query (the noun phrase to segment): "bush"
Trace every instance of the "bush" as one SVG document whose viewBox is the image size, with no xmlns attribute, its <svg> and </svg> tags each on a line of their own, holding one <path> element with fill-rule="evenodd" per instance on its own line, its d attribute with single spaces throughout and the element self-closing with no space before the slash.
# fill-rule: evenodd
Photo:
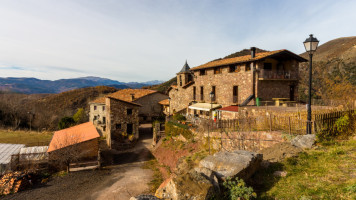
<svg viewBox="0 0 356 200">
<path fill-rule="evenodd" d="M 355 119 L 356 115 L 354 114 L 347 114 L 342 117 L 339 118 L 335 123 L 332 128 L 324 127 L 317 134 L 318 139 L 320 142 L 332 140 L 335 138 L 346 138 L 354 133 L 355 127 Z"/>
<path fill-rule="evenodd" d="M 175 114 L 174 116 L 173 114 L 173 119 L 177 121 L 186 121 L 186 117 L 180 114 Z"/>
<path fill-rule="evenodd" d="M 87 122 L 87 117 L 83 108 L 79 108 L 77 112 L 73 115 L 73 119 L 77 124 L 84 123 L 86 120 Z"/>
<path fill-rule="evenodd" d="M 63 129 L 68 128 L 74 125 L 75 125 L 75 120 L 71 117 L 63 117 L 59 122 L 58 127 L 60 130 Z"/>
<path fill-rule="evenodd" d="M 165 127 L 165 132 L 167 136 L 177 136 L 181 134 L 184 138 L 189 139 L 191 139 L 193 136 L 192 132 L 185 126 L 187 125 L 178 124 L 174 123 L 169 121 L 170 122 L 166 122 Z"/>
<path fill-rule="evenodd" d="M 252 187 L 247 187 L 245 183 L 242 179 L 237 179 L 239 178 L 231 179 L 229 176 L 224 183 L 223 184 L 223 185 L 227 191 L 226 198 L 230 199 L 231 200 L 243 199 L 246 200 L 252 199 L 257 197 L 256 193 L 254 192 Z"/>
</svg>

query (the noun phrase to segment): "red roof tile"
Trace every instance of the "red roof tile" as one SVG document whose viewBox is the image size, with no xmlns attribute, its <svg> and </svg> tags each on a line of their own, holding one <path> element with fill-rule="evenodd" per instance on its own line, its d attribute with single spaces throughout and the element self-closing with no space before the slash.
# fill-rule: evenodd
<svg viewBox="0 0 356 200">
<path fill-rule="evenodd" d="M 301 61 L 306 61 L 305 59 L 285 49 L 281 49 L 283 50 L 270 51 L 266 52 L 256 53 L 256 56 L 253 58 L 251 58 L 251 55 L 242 56 L 230 58 L 215 60 L 193 68 L 191 68 L 192 71 L 197 70 L 221 66 L 232 64 L 242 63 L 255 61 L 259 60 L 284 52 L 290 55 L 295 57 Z"/>
<path fill-rule="evenodd" d="M 132 102 L 132 93 L 134 96 L 134 100 L 136 100 L 145 96 L 158 92 L 158 91 L 146 89 L 123 89 L 113 93 L 106 96 L 110 97 L 124 101 L 128 102 Z M 91 102 L 92 103 L 101 103 L 101 104 L 105 103 L 105 97 L 100 97 Z"/>
<path fill-rule="evenodd" d="M 92 122 L 88 122 L 55 132 L 49 145 L 48 152 L 54 151 L 62 148 L 76 144 L 94 139 L 100 137 L 100 136 Z"/>
</svg>

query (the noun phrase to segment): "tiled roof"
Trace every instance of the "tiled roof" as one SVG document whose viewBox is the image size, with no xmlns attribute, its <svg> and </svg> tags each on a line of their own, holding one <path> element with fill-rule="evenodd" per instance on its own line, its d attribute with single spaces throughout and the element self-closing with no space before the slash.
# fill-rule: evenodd
<svg viewBox="0 0 356 200">
<path fill-rule="evenodd" d="M 55 132 L 51 141 L 47 152 L 55 151 L 56 150 L 76 144 L 94 139 L 100 137 L 100 136 L 92 122 L 88 122 Z"/>
<path fill-rule="evenodd" d="M 106 96 L 121 100 L 127 102 L 132 102 L 132 93 L 134 96 L 134 100 L 136 100 L 150 94 L 156 93 L 158 91 L 146 89 L 123 89 L 113 93 Z M 105 99 L 106 97 L 100 97 L 91 102 L 92 103 L 105 103 Z"/>
<path fill-rule="evenodd" d="M 169 100 L 167 99 L 165 99 L 161 101 L 160 100 L 159 104 L 164 105 L 169 105 Z"/>
<path fill-rule="evenodd" d="M 234 112 L 238 112 L 238 106 L 230 106 L 226 107 L 218 109 L 220 111 L 225 111 Z"/>
<path fill-rule="evenodd" d="M 192 71 L 197 70 L 209 68 L 218 66 L 222 66 L 232 64 L 248 62 L 260 60 L 270 56 L 275 55 L 282 52 L 285 52 L 296 57 L 300 60 L 302 61 L 306 61 L 305 59 L 285 49 L 280 50 L 266 52 L 256 53 L 256 56 L 253 58 L 251 58 L 251 55 L 242 56 L 238 57 L 222 59 L 217 60 L 209 62 L 205 64 L 192 68 L 191 69 Z"/>
<path fill-rule="evenodd" d="M 158 92 L 154 90 L 144 89 L 123 89 L 116 92 L 109 95 L 109 96 L 126 101 L 132 101 L 132 97 L 131 94 L 135 95 L 134 96 L 135 101 L 136 100 L 143 97 L 148 95 L 151 94 Z"/>
<path fill-rule="evenodd" d="M 91 102 L 92 103 L 106 104 L 105 103 L 105 98 L 107 97 L 100 97 Z"/>
</svg>

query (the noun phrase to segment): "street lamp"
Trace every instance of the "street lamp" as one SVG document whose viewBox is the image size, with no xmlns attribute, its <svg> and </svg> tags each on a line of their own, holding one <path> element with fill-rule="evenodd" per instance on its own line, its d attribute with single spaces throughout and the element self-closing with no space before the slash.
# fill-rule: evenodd
<svg viewBox="0 0 356 200">
<path fill-rule="evenodd" d="M 172 98 L 168 97 L 169 105 L 168 109 L 169 113 L 168 118 L 170 118 L 170 105 L 171 99 Z"/>
<path fill-rule="evenodd" d="M 304 41 L 304 46 L 307 53 L 308 51 L 309 57 L 309 89 L 308 93 L 307 116 L 307 134 L 311 134 L 311 130 L 312 126 L 311 121 L 311 97 L 312 79 L 312 60 L 313 54 L 316 50 L 318 46 L 319 41 L 315 38 L 314 39 L 313 34 L 310 34 L 310 37 L 308 38 Z"/>
<path fill-rule="evenodd" d="M 212 101 L 214 97 L 214 94 L 212 90 L 209 95 L 210 96 L 211 104 L 211 110 L 210 108 L 211 111 L 211 115 L 212 113 Z M 213 116 L 212 114 L 211 118 Z"/>
</svg>

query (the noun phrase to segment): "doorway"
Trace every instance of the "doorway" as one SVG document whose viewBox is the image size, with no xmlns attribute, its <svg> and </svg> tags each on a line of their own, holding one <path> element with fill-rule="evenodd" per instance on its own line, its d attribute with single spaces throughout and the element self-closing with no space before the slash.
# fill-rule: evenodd
<svg viewBox="0 0 356 200">
<path fill-rule="evenodd" d="M 294 101 L 295 87 L 294 85 L 290 85 L 290 96 L 289 94 L 290 98 L 290 101 Z"/>
</svg>

